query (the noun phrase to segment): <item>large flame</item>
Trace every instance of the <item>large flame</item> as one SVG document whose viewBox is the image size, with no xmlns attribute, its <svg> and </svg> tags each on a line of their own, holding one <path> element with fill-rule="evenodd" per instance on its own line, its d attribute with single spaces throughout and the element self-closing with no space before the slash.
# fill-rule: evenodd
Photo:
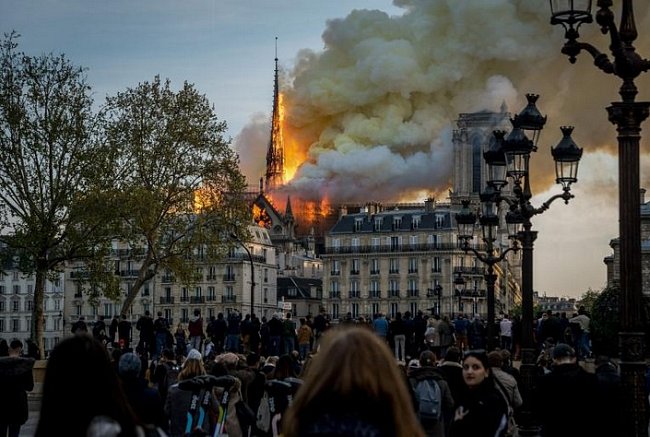
<svg viewBox="0 0 650 437">
<path fill-rule="evenodd" d="M 291 126 L 287 121 L 286 117 L 287 109 L 284 94 L 280 93 L 279 96 L 279 116 L 281 128 L 281 135 L 283 136 L 284 150 L 284 183 L 291 181 L 294 177 L 297 170 L 307 159 L 307 147 L 303 147 L 296 139 L 295 135 L 292 135 Z"/>
</svg>

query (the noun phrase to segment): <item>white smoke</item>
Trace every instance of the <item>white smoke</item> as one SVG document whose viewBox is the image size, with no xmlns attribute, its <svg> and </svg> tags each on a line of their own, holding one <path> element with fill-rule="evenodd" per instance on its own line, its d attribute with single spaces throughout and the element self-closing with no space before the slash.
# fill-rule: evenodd
<svg viewBox="0 0 650 437">
<path fill-rule="evenodd" d="M 301 50 L 291 75 L 292 79 L 285 87 L 288 114 L 285 134 L 299 141 L 308 160 L 299 169 L 289 188 L 308 198 L 317 193 L 333 201 L 402 200 L 411 193 L 444 192 L 449 186 L 451 171 L 451 130 L 459 113 L 498 109 L 504 101 L 511 112 L 518 112 L 525 104 L 524 93 L 531 92 L 542 94 L 538 105 L 549 117 L 539 155 L 532 163 L 541 190 L 553 182 L 552 162 L 547 150 L 561 138 L 558 126 L 575 124 L 574 140 L 587 149 L 613 150 L 615 130 L 606 120 L 605 106 L 617 98 L 618 81 L 596 70 L 589 55 L 583 52 L 573 67 L 560 52 L 563 41 L 563 29 L 549 25 L 548 4 L 535 0 L 395 0 L 395 5 L 404 9 L 403 15 L 392 16 L 380 11 L 354 10 L 345 18 L 328 21 L 322 36 L 325 48 L 320 52 Z M 595 25 L 581 30 L 584 38 L 607 49 L 608 37 L 601 37 Z M 639 29 L 650 28 L 646 7 L 636 13 Z M 648 39 L 636 42 L 640 52 L 647 53 Z"/>
</svg>

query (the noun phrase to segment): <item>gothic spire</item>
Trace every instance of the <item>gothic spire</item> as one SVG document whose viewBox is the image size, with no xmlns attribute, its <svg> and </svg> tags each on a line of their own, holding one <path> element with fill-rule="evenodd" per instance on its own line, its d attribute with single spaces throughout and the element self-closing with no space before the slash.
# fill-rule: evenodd
<svg viewBox="0 0 650 437">
<path fill-rule="evenodd" d="M 284 184 L 284 147 L 281 126 L 280 101 L 278 71 L 277 42 L 277 36 L 275 39 L 275 66 L 274 89 L 271 134 L 266 160 L 266 181 L 265 186 L 266 190 L 272 190 Z"/>
</svg>

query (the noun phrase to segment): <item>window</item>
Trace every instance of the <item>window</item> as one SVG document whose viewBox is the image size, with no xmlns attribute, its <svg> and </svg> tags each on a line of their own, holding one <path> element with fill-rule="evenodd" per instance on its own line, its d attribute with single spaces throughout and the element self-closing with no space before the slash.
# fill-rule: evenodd
<svg viewBox="0 0 650 437">
<path fill-rule="evenodd" d="M 33 294 L 33 286 L 34 288 L 33 284 L 27 284 L 27 293 L 29 294 Z"/>
<path fill-rule="evenodd" d="M 357 252 L 359 251 L 359 238 L 355 238 L 357 237 L 351 239 L 351 243 L 352 251 L 356 253 Z"/>
<path fill-rule="evenodd" d="M 380 292 L 379 281 L 377 280 L 372 280 L 370 283 L 370 297 L 373 298 L 379 298 L 381 297 Z"/>
<path fill-rule="evenodd" d="M 266 248 L 263 248 L 262 251 L 262 255 L 264 259 L 264 262 L 266 262 L 267 258 L 267 252 L 268 252 Z"/>
<path fill-rule="evenodd" d="M 235 295 L 233 286 L 227 286 L 225 289 L 225 296 L 230 299 L 232 299 Z"/>
<path fill-rule="evenodd" d="M 351 269 L 350 274 L 357 275 L 360 273 L 360 260 L 358 259 L 352 259 L 351 262 Z"/>
<path fill-rule="evenodd" d="M 4 300 L 0 300 L 0 312 L 4 312 L 5 310 L 5 302 Z"/>
<path fill-rule="evenodd" d="M 399 297 L 399 283 L 398 281 L 393 279 L 394 280 L 389 280 L 389 293 L 390 297 Z"/>
<path fill-rule="evenodd" d="M 4 319 L 0 319 L 0 332 L 4 332 L 5 330 L 5 321 Z"/>
<path fill-rule="evenodd" d="M 376 217 L 374 221 L 374 231 L 381 231 L 382 223 L 382 218 L 380 217 Z"/>
<path fill-rule="evenodd" d="M 359 317 L 359 304 L 357 303 L 352 303 L 351 308 L 352 317 L 356 319 L 357 318 Z"/>
<path fill-rule="evenodd" d="M 417 216 L 417 215 L 412 217 L 412 229 L 414 229 L 414 230 L 419 228 L 421 221 L 421 216 Z"/>
<path fill-rule="evenodd" d="M 401 216 L 397 216 L 393 218 L 393 229 L 396 230 L 400 229 L 401 227 L 402 222 L 402 218 Z"/>
<path fill-rule="evenodd" d="M 397 251 L 401 249 L 401 237 L 400 237 L 394 236 L 396 237 L 391 237 L 390 243 L 391 251 Z"/>
<path fill-rule="evenodd" d="M 332 244 L 333 252 L 338 253 L 340 250 L 340 239 L 336 238 L 333 238 L 332 240 Z"/>
<path fill-rule="evenodd" d="M 331 284 L 331 289 L 332 293 L 338 293 L 340 290 L 340 283 L 337 281 L 332 281 Z"/>
<path fill-rule="evenodd" d="M 354 229 L 354 231 L 361 231 L 363 224 L 363 218 L 361 217 L 359 218 L 355 218 Z"/>
<path fill-rule="evenodd" d="M 6 292 L 6 287 L 4 285 L 0 285 L 0 294 L 5 294 Z"/>
<path fill-rule="evenodd" d="M 108 303 L 105 303 L 104 306 L 104 317 L 109 318 L 107 317 L 112 317 L 111 308 L 112 310 L 112 305 Z"/>
<path fill-rule="evenodd" d="M 200 298 L 202 295 L 202 290 L 200 286 L 196 286 L 198 287 L 195 287 L 195 297 Z"/>
<path fill-rule="evenodd" d="M 417 273 L 418 271 L 418 269 L 417 258 L 409 258 L 409 263 L 408 272 L 411 273 Z"/>
<path fill-rule="evenodd" d="M 394 274 L 400 273 L 399 272 L 399 259 L 395 258 L 391 258 L 389 261 L 389 273 Z"/>
<path fill-rule="evenodd" d="M 288 296 L 292 297 L 296 297 L 298 295 L 297 288 L 295 287 L 289 287 L 287 291 L 288 295 Z"/>
<path fill-rule="evenodd" d="M 25 310 L 28 311 L 32 311 L 34 306 L 34 301 L 32 300 L 27 300 L 25 303 L 26 307 Z"/>
<path fill-rule="evenodd" d="M 187 288 L 185 287 L 183 287 L 181 291 L 181 302 L 185 302 L 189 301 L 189 293 Z"/>
<path fill-rule="evenodd" d="M 331 275 L 340 275 L 340 261 L 338 260 L 332 260 L 332 264 Z"/>
<path fill-rule="evenodd" d="M 356 298 L 360 297 L 359 286 L 359 281 L 355 280 L 351 280 L 353 281 L 350 281 L 350 298 Z"/>
<path fill-rule="evenodd" d="M 77 316 L 81 316 L 82 314 L 82 305 L 76 305 L 75 308 L 75 313 Z"/>
<path fill-rule="evenodd" d="M 379 259 L 372 259 L 370 265 L 370 274 L 379 274 L 380 272 L 380 267 L 379 269 L 380 264 L 379 263 Z"/>
<path fill-rule="evenodd" d="M 410 245 L 413 248 L 417 248 L 419 241 L 419 237 L 416 235 L 412 235 L 409 237 Z"/>
<path fill-rule="evenodd" d="M 434 257 L 432 260 L 432 272 L 436 273 L 440 273 L 441 271 L 441 261 L 440 257 Z"/>
<path fill-rule="evenodd" d="M 263 290 L 264 296 L 263 298 L 264 302 L 264 303 L 268 303 L 268 289 L 265 287 Z"/>
<path fill-rule="evenodd" d="M 19 285 L 13 285 L 13 293 L 15 294 L 19 294 L 21 291 L 21 286 Z"/>
<path fill-rule="evenodd" d="M 438 235 L 429 235 L 428 238 L 428 243 L 430 248 L 439 248 L 439 239 Z"/>
<path fill-rule="evenodd" d="M 372 303 L 371 306 L 371 314 L 374 318 L 375 315 L 379 314 L 380 310 L 380 308 L 379 303 Z"/>
<path fill-rule="evenodd" d="M 263 273 L 263 282 L 266 283 L 268 282 L 269 277 L 269 273 L 267 268 L 264 268 Z"/>
<path fill-rule="evenodd" d="M 14 271 L 13 273 L 12 271 L 12 280 L 14 281 L 18 281 L 20 279 L 19 274 L 19 272 L 18 271 Z"/>
<path fill-rule="evenodd" d="M 170 323 L 172 323 L 172 313 L 171 309 L 165 309 L 163 310 L 164 316 L 168 321 Z"/>
<path fill-rule="evenodd" d="M 380 238 L 376 237 L 373 237 L 371 240 L 372 250 L 374 251 L 378 251 L 380 248 Z"/>
<path fill-rule="evenodd" d="M 438 229 L 443 228 L 444 226 L 445 219 L 445 215 L 443 214 L 436 214 L 435 219 L 435 228 Z"/>
<path fill-rule="evenodd" d="M 189 310 L 186 308 L 182 308 L 181 311 L 181 322 L 184 323 L 188 323 L 189 321 Z"/>
<path fill-rule="evenodd" d="M 411 314 L 417 314 L 418 310 L 418 303 L 416 302 L 411 302 L 409 305 Z"/>
<path fill-rule="evenodd" d="M 392 303 L 390 303 L 389 307 L 390 307 L 389 311 L 390 315 L 391 318 L 395 318 L 396 315 L 399 310 L 398 304 L 394 302 Z"/>
<path fill-rule="evenodd" d="M 11 319 L 11 330 L 12 332 L 16 332 L 20 331 L 20 320 L 18 319 Z"/>
<path fill-rule="evenodd" d="M 21 302 L 17 299 L 16 299 L 12 301 L 12 310 L 15 312 L 19 311 L 20 303 Z"/>
<path fill-rule="evenodd" d="M 418 295 L 417 280 L 415 279 L 409 279 L 408 282 L 408 293 L 409 297 L 417 297 Z"/>
<path fill-rule="evenodd" d="M 216 300 L 216 296 L 215 287 L 213 286 L 209 286 L 208 289 L 208 295 L 207 297 L 208 301 L 214 301 Z"/>
<path fill-rule="evenodd" d="M 339 318 L 339 304 L 337 303 L 333 303 L 331 306 L 331 314 L 332 318 L 337 319 Z"/>
<path fill-rule="evenodd" d="M 142 296 L 150 296 L 150 292 L 149 283 L 147 283 L 149 282 L 145 283 L 142 292 Z"/>
</svg>

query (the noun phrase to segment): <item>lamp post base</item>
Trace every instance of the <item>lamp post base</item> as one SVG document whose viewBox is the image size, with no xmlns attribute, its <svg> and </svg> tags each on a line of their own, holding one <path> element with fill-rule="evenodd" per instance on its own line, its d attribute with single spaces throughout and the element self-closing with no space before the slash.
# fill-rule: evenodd
<svg viewBox="0 0 650 437">
<path fill-rule="evenodd" d="M 626 416 L 631 420 L 626 420 L 621 424 L 623 428 L 621 435 L 641 437 L 648 437 L 648 417 L 647 413 L 645 388 L 647 367 L 644 357 L 644 333 L 640 332 L 619 332 L 620 367 L 621 379 L 625 392 L 630 394 L 623 399 L 625 403 L 622 410 L 630 412 Z"/>
<path fill-rule="evenodd" d="M 538 371 L 536 364 L 536 350 L 533 348 L 521 348 L 522 361 L 519 370 L 521 379 L 520 390 L 524 402 L 521 412 L 518 417 L 518 429 L 520 437 L 540 437 L 541 429 L 536 423 L 532 409 L 532 400 L 535 393 Z"/>
</svg>

